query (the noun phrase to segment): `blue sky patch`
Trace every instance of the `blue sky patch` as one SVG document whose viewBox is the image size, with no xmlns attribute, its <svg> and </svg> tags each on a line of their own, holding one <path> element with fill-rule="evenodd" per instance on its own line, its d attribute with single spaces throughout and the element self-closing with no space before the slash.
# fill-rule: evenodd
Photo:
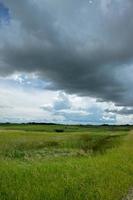
<svg viewBox="0 0 133 200">
<path fill-rule="evenodd" d="M 0 1 L 0 22 L 3 21 L 9 22 L 10 17 L 9 13 L 9 9 L 2 3 Z"/>
</svg>

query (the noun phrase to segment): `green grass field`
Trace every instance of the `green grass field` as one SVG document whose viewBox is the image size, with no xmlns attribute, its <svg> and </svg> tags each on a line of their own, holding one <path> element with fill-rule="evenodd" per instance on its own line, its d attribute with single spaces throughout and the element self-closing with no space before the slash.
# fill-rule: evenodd
<svg viewBox="0 0 133 200">
<path fill-rule="evenodd" d="M 133 131 L 131 126 L 76 126 L 54 125 L 4 125 L 0 125 L 0 200 L 121 200 L 122 198 L 133 185 Z"/>
</svg>

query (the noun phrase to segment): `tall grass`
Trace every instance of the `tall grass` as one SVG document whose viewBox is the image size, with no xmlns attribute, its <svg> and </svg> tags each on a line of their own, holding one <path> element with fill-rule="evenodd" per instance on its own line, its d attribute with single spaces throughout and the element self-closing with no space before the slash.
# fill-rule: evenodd
<svg viewBox="0 0 133 200">
<path fill-rule="evenodd" d="M 107 130 L 103 131 L 99 129 L 99 134 L 96 128 L 92 130 L 93 134 L 89 131 L 82 131 L 81 127 L 77 132 L 69 134 L 65 132 L 61 133 L 44 133 L 40 132 L 32 133 L 32 131 L 24 132 L 21 130 L 12 132 L 11 130 L 0 133 L 0 150 L 1 154 L 0 161 L 0 200 L 121 200 L 124 195 L 133 184 L 133 136 L 131 132 L 117 131 L 112 132 Z M 61 150 L 62 152 L 68 151 L 67 157 L 61 156 Z M 37 157 L 38 151 L 43 152 L 39 158 Z M 28 154 L 31 154 L 31 158 L 25 159 Z M 84 150 L 84 154 L 79 154 L 77 153 Z M 57 150 L 57 157 L 53 156 Z M 74 152 L 76 154 L 70 154 L 70 151 Z M 9 154 L 15 152 L 17 152 L 12 155 Z M 91 149 L 93 153 L 89 153 Z"/>
</svg>

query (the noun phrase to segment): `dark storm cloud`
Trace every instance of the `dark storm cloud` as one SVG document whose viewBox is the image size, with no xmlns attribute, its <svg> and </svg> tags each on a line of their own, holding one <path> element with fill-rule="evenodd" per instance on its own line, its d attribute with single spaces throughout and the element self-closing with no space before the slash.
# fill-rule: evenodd
<svg viewBox="0 0 133 200">
<path fill-rule="evenodd" d="M 21 1 L 15 0 L 4 0 L 3 2 L 10 12 L 11 17 L 10 26 L 2 29 L 0 32 L 1 41 L 0 50 L 0 74 L 5 75 L 13 73 L 17 71 L 24 72 L 36 72 L 41 79 L 50 79 L 54 84 L 54 89 L 63 89 L 70 93 L 74 93 L 85 96 L 92 96 L 104 101 L 112 101 L 121 106 L 133 106 L 133 96 L 131 86 L 133 82 L 131 75 L 133 71 L 132 63 L 133 55 L 133 41 L 132 37 L 133 33 L 133 2 L 130 0 L 95 0 L 90 5 L 88 0 L 67 0 L 69 1 L 61 0 L 37 0 L 25 0 Z"/>
</svg>

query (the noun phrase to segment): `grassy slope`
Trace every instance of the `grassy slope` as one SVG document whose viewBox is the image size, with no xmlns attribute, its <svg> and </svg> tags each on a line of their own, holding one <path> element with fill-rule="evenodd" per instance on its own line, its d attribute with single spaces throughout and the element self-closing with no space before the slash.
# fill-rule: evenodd
<svg viewBox="0 0 133 200">
<path fill-rule="evenodd" d="M 103 128 L 66 127 L 65 133 L 54 133 L 54 130 L 59 127 L 51 126 L 36 126 L 38 127 L 30 126 L 15 126 L 9 127 L 2 126 L 0 129 L 0 151 L 1 155 L 0 162 L 0 200 L 119 200 L 133 183 L 133 136 L 130 131 L 128 136 L 127 128 L 112 128 L 102 127 Z M 101 143 L 104 149 L 109 148 L 105 153 L 97 153 L 99 152 L 94 150 L 99 148 L 101 152 Z M 65 157 L 60 154 L 65 151 Z M 117 137 L 120 135 L 126 135 L 125 137 Z"/>
</svg>

